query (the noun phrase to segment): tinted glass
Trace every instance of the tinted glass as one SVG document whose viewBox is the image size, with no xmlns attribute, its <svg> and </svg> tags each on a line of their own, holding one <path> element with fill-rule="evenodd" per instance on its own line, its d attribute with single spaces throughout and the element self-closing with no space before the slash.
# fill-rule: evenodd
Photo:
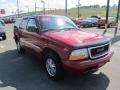
<svg viewBox="0 0 120 90">
<path fill-rule="evenodd" d="M 1 21 L 0 22 L 0 27 L 3 27 L 3 25 Z"/>
<path fill-rule="evenodd" d="M 28 21 L 28 19 L 23 19 L 21 24 L 20 25 L 21 30 L 22 29 L 26 29 Z"/>
<path fill-rule="evenodd" d="M 74 29 L 78 29 L 78 28 L 73 22 L 73 21 L 66 17 L 60 16 L 41 16 L 39 20 L 41 28 L 42 28 L 42 31 L 46 31 L 55 30 L 67 30 Z"/>
<path fill-rule="evenodd" d="M 96 18 L 87 18 L 86 20 L 94 22 L 98 21 L 98 19 Z"/>
<path fill-rule="evenodd" d="M 22 20 L 21 19 L 17 19 L 15 23 L 15 26 L 18 27 L 19 27 L 20 24 Z"/>
<path fill-rule="evenodd" d="M 0 27 L 4 27 L 5 25 L 4 21 L 1 20 L 0 23 Z"/>
<path fill-rule="evenodd" d="M 37 28 L 36 24 L 35 19 L 30 19 L 28 23 L 28 28 L 29 26 L 36 27 Z"/>
<path fill-rule="evenodd" d="M 37 27 L 35 19 L 31 19 L 28 21 L 27 30 L 30 32 L 37 32 Z"/>
</svg>

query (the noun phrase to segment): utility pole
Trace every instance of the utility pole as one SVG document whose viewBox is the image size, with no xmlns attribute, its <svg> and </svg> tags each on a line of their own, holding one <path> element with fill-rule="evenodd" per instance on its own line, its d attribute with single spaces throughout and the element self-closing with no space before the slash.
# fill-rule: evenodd
<svg viewBox="0 0 120 90">
<path fill-rule="evenodd" d="M 29 6 L 26 6 L 28 12 L 27 12 L 29 16 Z"/>
<path fill-rule="evenodd" d="M 80 11 L 79 13 L 80 5 L 80 0 L 78 0 L 78 19 L 80 16 Z"/>
<path fill-rule="evenodd" d="M 35 3 L 35 15 L 36 13 L 36 8 L 37 10 L 36 1 Z"/>
<path fill-rule="evenodd" d="M 43 0 L 41 0 L 41 3 L 43 3 L 43 13 L 45 16 L 45 1 Z"/>
<path fill-rule="evenodd" d="M 120 0 L 118 2 L 118 8 L 117 12 L 116 23 L 115 32 L 114 36 L 116 36 L 118 29 L 119 18 L 120 8 Z"/>
<path fill-rule="evenodd" d="M 107 32 L 108 24 L 109 11 L 110 1 L 111 0 L 107 0 L 107 4 L 106 13 L 106 18 L 105 31 L 104 30 L 103 35 Z"/>
<path fill-rule="evenodd" d="M 17 13 L 19 19 L 19 1 L 17 0 Z"/>
<path fill-rule="evenodd" d="M 65 16 L 67 16 L 67 0 L 65 0 Z"/>
</svg>

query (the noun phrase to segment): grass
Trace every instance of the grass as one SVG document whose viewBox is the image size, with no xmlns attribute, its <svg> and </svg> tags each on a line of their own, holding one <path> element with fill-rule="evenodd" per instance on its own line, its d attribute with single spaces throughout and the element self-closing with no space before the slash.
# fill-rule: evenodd
<svg viewBox="0 0 120 90">
<path fill-rule="evenodd" d="M 92 15 L 98 15 L 102 17 L 105 17 L 106 15 L 106 8 L 105 7 L 103 8 L 92 8 L 94 7 L 89 8 L 85 8 L 81 7 L 80 10 L 81 19 L 82 18 L 90 17 Z M 46 14 L 61 15 L 65 15 L 65 10 L 63 9 L 56 9 L 54 10 L 46 10 Z M 76 8 L 70 8 L 72 9 L 68 9 L 68 17 L 76 17 L 77 19 L 78 15 L 78 9 Z M 109 16 L 116 17 L 117 15 L 117 8 L 113 7 L 110 7 Z M 36 14 L 40 14 L 43 12 L 41 11 L 37 11 Z M 30 12 L 29 15 L 33 15 L 36 13 L 34 12 Z M 20 15 L 24 15 L 22 16 L 27 15 L 28 15 L 28 13 L 23 13 Z"/>
<path fill-rule="evenodd" d="M 80 14 L 82 18 L 84 18 L 88 17 L 92 15 L 98 15 L 104 17 L 106 14 L 106 8 L 80 8 Z M 62 9 L 58 9 L 60 10 L 50 10 L 46 11 L 46 14 L 52 14 L 61 15 L 65 15 L 65 11 Z M 78 15 L 78 9 L 76 8 L 72 8 L 68 10 L 68 16 L 71 17 L 77 17 Z M 109 12 L 109 16 L 111 16 L 116 17 L 117 13 L 117 8 L 113 8 L 111 7 Z"/>
</svg>

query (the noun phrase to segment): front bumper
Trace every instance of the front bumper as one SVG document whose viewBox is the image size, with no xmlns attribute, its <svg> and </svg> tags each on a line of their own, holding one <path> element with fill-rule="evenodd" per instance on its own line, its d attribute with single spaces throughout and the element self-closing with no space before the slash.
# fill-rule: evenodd
<svg viewBox="0 0 120 90">
<path fill-rule="evenodd" d="M 89 60 L 80 61 L 76 61 L 64 60 L 63 62 L 63 66 L 65 71 L 71 72 L 74 73 L 72 72 L 77 73 L 82 73 L 87 72 L 91 70 L 96 69 L 96 70 L 102 66 L 106 63 L 110 61 L 110 59 L 113 55 L 113 53 L 115 52 L 111 51 L 105 56 L 94 60 L 87 59 Z"/>
</svg>

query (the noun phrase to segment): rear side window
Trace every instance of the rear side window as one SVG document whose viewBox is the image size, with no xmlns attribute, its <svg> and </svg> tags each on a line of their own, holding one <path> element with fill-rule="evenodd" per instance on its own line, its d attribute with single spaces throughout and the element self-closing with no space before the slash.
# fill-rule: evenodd
<svg viewBox="0 0 120 90">
<path fill-rule="evenodd" d="M 19 26 L 22 20 L 21 19 L 17 19 L 15 23 L 15 25 L 18 29 L 19 27 Z"/>
<path fill-rule="evenodd" d="M 20 25 L 21 30 L 22 29 L 26 29 L 28 21 L 27 17 L 26 19 L 23 19 Z"/>
</svg>

